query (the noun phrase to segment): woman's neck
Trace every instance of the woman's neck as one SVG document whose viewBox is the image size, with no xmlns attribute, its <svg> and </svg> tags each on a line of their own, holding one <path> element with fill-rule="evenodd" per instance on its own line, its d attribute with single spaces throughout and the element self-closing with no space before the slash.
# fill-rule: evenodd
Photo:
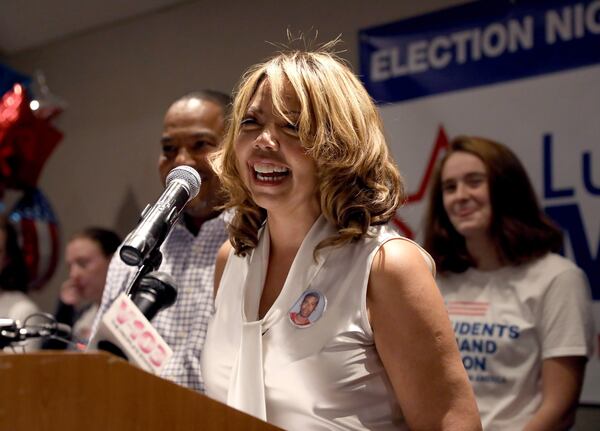
<svg viewBox="0 0 600 431">
<path fill-rule="evenodd" d="M 466 248 L 470 255 L 475 261 L 477 269 L 483 271 L 489 271 L 501 268 L 503 265 L 497 250 L 497 246 L 489 236 L 485 235 L 466 239 Z"/>
<path fill-rule="evenodd" d="M 308 214 L 297 214 L 290 216 L 281 216 L 277 214 L 268 213 L 267 218 L 267 222 L 269 229 L 271 253 L 276 252 L 296 252 L 300 247 L 304 239 L 320 214 L 312 212 Z"/>
</svg>

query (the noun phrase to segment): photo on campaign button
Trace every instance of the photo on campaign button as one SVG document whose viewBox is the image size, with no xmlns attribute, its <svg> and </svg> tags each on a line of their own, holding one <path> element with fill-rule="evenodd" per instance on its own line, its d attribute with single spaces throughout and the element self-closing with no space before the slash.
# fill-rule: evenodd
<svg viewBox="0 0 600 431">
<path fill-rule="evenodd" d="M 305 328 L 309 327 L 322 316 L 326 308 L 327 302 L 326 297 L 320 292 L 313 290 L 307 290 L 299 297 L 290 310 L 289 314 L 290 322 L 295 326 L 299 328 Z"/>
</svg>

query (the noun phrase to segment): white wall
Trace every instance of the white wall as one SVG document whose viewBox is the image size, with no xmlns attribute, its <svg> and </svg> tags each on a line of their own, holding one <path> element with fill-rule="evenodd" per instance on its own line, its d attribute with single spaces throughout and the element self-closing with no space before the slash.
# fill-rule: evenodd
<svg viewBox="0 0 600 431">
<path fill-rule="evenodd" d="M 346 52 L 341 54 L 355 66 L 358 60 L 357 33 L 359 29 L 390 22 L 464 2 L 460 0 L 387 1 L 371 2 L 360 0 L 253 1 L 249 2 L 223 0 L 214 2 L 196 1 L 56 42 L 44 47 L 7 57 L 4 61 L 18 70 L 31 74 L 38 68 L 44 72 L 51 91 L 68 102 L 68 108 L 55 122 L 66 135 L 46 164 L 38 184 L 52 204 L 61 224 L 62 248 L 67 239 L 76 231 L 88 225 L 98 225 L 114 228 L 123 235 L 134 226 L 140 209 L 158 196 L 161 190 L 156 167 L 163 113 L 172 100 L 190 91 L 207 87 L 230 92 L 246 68 L 272 54 L 276 49 L 265 41 L 284 42 L 287 27 L 295 31 L 318 32 L 320 42 L 329 40 L 342 33 Z M 53 309 L 58 287 L 66 275 L 62 255 L 59 268 L 47 287 L 34 298 L 48 311 Z"/>
</svg>

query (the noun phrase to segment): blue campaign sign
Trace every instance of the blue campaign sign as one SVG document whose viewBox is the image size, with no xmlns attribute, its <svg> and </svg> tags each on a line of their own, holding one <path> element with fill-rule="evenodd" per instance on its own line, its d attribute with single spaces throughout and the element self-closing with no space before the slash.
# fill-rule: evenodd
<svg viewBox="0 0 600 431">
<path fill-rule="evenodd" d="M 513 1 L 481 1 L 377 27 L 361 30 L 359 34 L 360 73 L 367 90 L 378 103 L 396 102 L 463 89 L 507 81 L 600 63 L 600 0 L 586 1 L 547 0 L 543 2 L 532 0 L 514 2 Z"/>
</svg>

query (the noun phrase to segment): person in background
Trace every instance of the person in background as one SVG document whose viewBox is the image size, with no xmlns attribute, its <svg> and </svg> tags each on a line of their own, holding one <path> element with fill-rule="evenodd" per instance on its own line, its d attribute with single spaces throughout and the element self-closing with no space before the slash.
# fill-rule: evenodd
<svg viewBox="0 0 600 431">
<path fill-rule="evenodd" d="M 542 212 L 526 172 L 517 157 L 505 146 L 485 138 L 462 136 L 452 141 L 434 176 L 426 218 L 424 247 L 434 256 L 438 270 L 438 284 L 445 299 L 464 364 L 474 389 L 485 430 L 567 430 L 573 425 L 587 358 L 592 350 L 593 328 L 589 287 L 584 273 L 570 261 L 556 254 L 562 247 L 562 233 Z"/>
<path fill-rule="evenodd" d="M 158 164 L 159 173 L 163 186 L 169 172 L 175 167 L 183 165 L 193 167 L 200 174 L 202 183 L 198 196 L 187 204 L 179 221 L 173 227 L 161 248 L 163 259 L 159 271 L 169 273 L 175 281 L 178 293 L 175 304 L 157 314 L 151 323 L 174 353 L 162 372 L 163 377 L 194 390 L 203 392 L 204 388 L 199 362 L 209 318 L 213 312 L 212 290 L 216 252 L 227 237 L 225 215 L 218 209 L 222 203 L 219 180 L 208 163 L 207 157 L 220 147 L 230 106 L 230 96 L 210 89 L 188 94 L 177 100 L 169 107 L 165 115 Z M 117 253 L 111 262 L 101 306 L 94 325 L 93 334 L 97 329 L 99 321 L 116 297 L 128 287 L 138 268 L 123 264 Z"/>
<path fill-rule="evenodd" d="M 386 226 L 404 197 L 400 176 L 389 155 L 377 109 L 354 73 L 325 47 L 316 51 L 287 51 L 251 68 L 244 76 L 234 102 L 231 127 L 215 163 L 229 197 L 226 207 L 236 210 L 230 225 L 230 238 L 219 251 L 215 278 L 216 312 L 209 328 L 201 362 L 208 396 L 288 430 L 343 429 L 384 429 L 471 430 L 480 429 L 476 405 L 433 274 L 433 263 L 427 253 Z M 319 313 L 313 313 L 311 325 L 297 325 L 289 313 L 308 291 L 319 292 Z"/>
<path fill-rule="evenodd" d="M 18 243 L 17 233 L 15 229 L 5 216 L 0 217 L 0 318 L 4 318 L 18 320 L 22 323 L 28 318 L 40 311 L 38 307 L 27 295 L 29 276 L 26 264 L 20 247 Z M 20 346 L 25 351 L 31 351 L 39 348 L 40 340 L 29 340 Z M 5 351 L 11 350 L 8 346 Z"/>
<path fill-rule="evenodd" d="M 66 246 L 66 261 L 69 271 L 69 277 L 61 286 L 59 302 L 55 315 L 56 321 L 72 326 L 71 341 L 85 345 L 89 340 L 93 322 L 101 301 L 109 264 L 111 259 L 121 242 L 120 237 L 113 231 L 97 227 L 89 227 L 74 235 Z M 43 343 L 43 349 L 63 349 L 68 348 L 68 344 L 60 340 L 50 339 Z"/>
</svg>

